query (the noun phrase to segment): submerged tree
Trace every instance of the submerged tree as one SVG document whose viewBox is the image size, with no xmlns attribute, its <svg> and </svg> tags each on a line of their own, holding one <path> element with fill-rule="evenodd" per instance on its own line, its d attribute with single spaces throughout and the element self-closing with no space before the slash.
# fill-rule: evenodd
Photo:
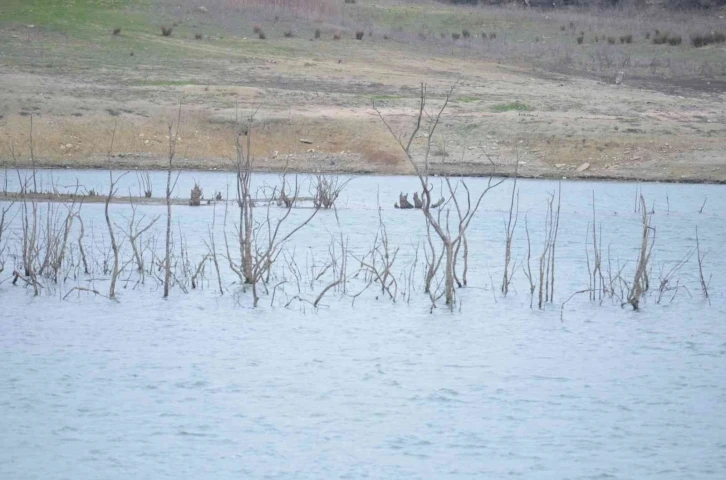
<svg viewBox="0 0 726 480">
<path fill-rule="evenodd" d="M 443 104 L 436 115 L 432 116 L 428 126 L 426 146 L 423 169 L 416 163 L 411 152 L 413 142 L 422 127 L 427 101 L 427 84 L 422 83 L 420 89 L 419 106 L 417 118 L 414 129 L 406 141 L 396 135 L 374 102 L 372 106 L 391 134 L 396 139 L 413 168 L 421 184 L 422 190 L 420 201 L 430 238 L 430 231 L 433 230 L 443 245 L 444 267 L 444 292 L 445 303 L 452 311 L 455 304 L 455 257 L 461 244 L 465 242 L 466 231 L 488 191 L 501 184 L 503 180 L 495 181 L 490 177 L 486 188 L 477 196 L 472 198 L 468 187 L 462 179 L 458 183 L 466 193 L 465 202 L 460 201 L 456 194 L 456 190 L 450 179 L 446 176 L 445 181 L 450 198 L 441 208 L 433 212 L 432 192 L 433 188 L 429 181 L 429 159 L 432 139 L 456 86 L 455 84 L 447 93 Z M 451 221 L 451 203 L 457 215 L 458 221 Z M 439 263 L 432 257 L 429 266 L 429 274 L 433 265 Z M 430 294 L 435 305 L 436 295 Z"/>
</svg>

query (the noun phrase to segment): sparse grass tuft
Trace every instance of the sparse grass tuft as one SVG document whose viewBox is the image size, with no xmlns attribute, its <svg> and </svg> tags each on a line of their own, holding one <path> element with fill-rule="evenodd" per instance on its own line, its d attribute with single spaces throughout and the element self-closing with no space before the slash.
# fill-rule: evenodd
<svg viewBox="0 0 726 480">
<path fill-rule="evenodd" d="M 532 107 L 518 101 L 514 101 L 514 102 L 498 104 L 494 105 L 492 108 L 493 111 L 499 113 L 511 111 L 531 111 Z"/>
</svg>

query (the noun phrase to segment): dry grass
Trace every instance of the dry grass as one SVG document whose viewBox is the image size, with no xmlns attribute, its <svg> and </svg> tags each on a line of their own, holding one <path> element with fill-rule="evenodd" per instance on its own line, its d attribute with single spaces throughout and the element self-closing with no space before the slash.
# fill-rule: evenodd
<svg viewBox="0 0 726 480">
<path fill-rule="evenodd" d="M 333 17 L 339 17 L 341 12 L 341 3 L 344 2 L 329 0 L 222 0 L 227 6 L 238 9 L 253 9 L 261 12 L 272 13 L 283 17 L 289 15 L 313 19 L 325 19 Z"/>
</svg>

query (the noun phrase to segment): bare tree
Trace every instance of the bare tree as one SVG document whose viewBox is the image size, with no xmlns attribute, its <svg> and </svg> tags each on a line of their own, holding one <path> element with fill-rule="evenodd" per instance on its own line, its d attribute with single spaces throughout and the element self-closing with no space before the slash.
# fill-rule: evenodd
<svg viewBox="0 0 726 480">
<path fill-rule="evenodd" d="M 627 303 L 631 305 L 634 310 L 638 310 L 641 297 L 648 289 L 648 268 L 653 246 L 655 241 L 655 228 L 651 226 L 650 218 L 647 212 L 644 198 L 641 194 L 640 199 L 640 209 L 642 217 L 641 221 L 642 227 L 641 243 L 633 281 L 627 296 Z M 651 238 L 651 231 L 652 233 L 652 241 Z"/>
<path fill-rule="evenodd" d="M 116 192 L 116 184 L 124 174 L 120 177 L 114 180 L 111 158 L 115 138 L 116 128 L 116 124 L 114 124 L 114 128 L 112 133 L 108 156 L 109 180 L 110 182 L 108 194 L 105 201 L 104 210 L 105 219 L 109 234 L 113 256 L 113 266 L 111 270 L 111 275 L 108 298 L 112 299 L 116 299 L 115 290 L 117 279 L 120 273 L 119 262 L 119 248 L 109 213 L 109 206 L 112 199 Z"/>
<path fill-rule="evenodd" d="M 473 201 L 464 181 L 458 182 L 465 188 L 467 196 L 465 206 L 459 203 L 450 179 L 446 178 L 446 184 L 459 217 L 458 225 L 454 226 L 453 233 L 450 222 L 449 208 L 444 215 L 441 207 L 435 216 L 431 209 L 433 204 L 431 195 L 432 187 L 428 180 L 428 160 L 431 149 L 431 141 L 456 85 L 451 88 L 446 95 L 444 102 L 437 114 L 433 116 L 429 124 L 423 170 L 419 168 L 411 153 L 411 146 L 422 125 L 427 101 L 427 90 L 426 85 L 422 83 L 420 88 L 419 109 L 414 129 L 406 142 L 397 136 L 374 102 L 373 107 L 379 117 L 399 144 L 412 166 L 421 184 L 423 191 L 421 198 L 422 210 L 426 220 L 442 242 L 445 257 L 444 284 L 444 295 L 446 305 L 453 311 L 455 303 L 455 293 L 454 254 L 466 231 L 478 209 L 484 196 L 488 191 L 502 183 L 503 179 L 494 183 L 491 176 L 487 186 Z"/>
<path fill-rule="evenodd" d="M 6 215 L 14 205 L 14 202 L 7 207 L 3 207 L 0 211 L 0 273 L 4 272 L 5 262 L 5 256 L 4 256 L 6 245 L 3 240 L 7 226 L 6 221 Z"/>
<path fill-rule="evenodd" d="M 319 211 L 319 206 L 315 207 L 309 216 L 285 234 L 282 234 L 282 227 L 291 214 L 294 202 L 289 202 L 282 215 L 276 219 L 272 219 L 270 211 L 271 201 L 267 205 L 266 217 L 255 226 L 254 219 L 255 202 L 251 190 L 251 182 L 253 171 L 251 147 L 252 128 L 256 111 L 249 116 L 247 126 L 239 129 L 235 135 L 237 180 L 237 199 L 240 210 L 239 224 L 236 228 L 240 253 L 240 263 L 236 264 L 231 255 L 225 234 L 225 243 L 230 269 L 238 276 L 243 284 L 251 286 L 254 306 L 258 304 L 259 298 L 257 287 L 261 280 L 264 287 L 270 277 L 272 267 L 282 251 L 282 246 L 295 234 L 312 220 Z M 299 188 L 296 182 L 293 198 L 299 196 Z M 245 135 L 246 141 L 244 147 L 240 139 Z"/>
<path fill-rule="evenodd" d="M 696 245 L 697 259 L 699 272 L 699 276 L 700 284 L 703 296 L 708 301 L 709 305 L 711 304 L 710 299 L 708 288 L 708 283 L 710 283 L 710 277 L 708 282 L 705 280 L 703 270 L 703 261 L 705 258 L 706 254 L 705 252 L 701 253 L 700 244 L 697 226 L 696 228 Z"/>
<path fill-rule="evenodd" d="M 530 235 L 529 233 L 527 216 L 525 213 L 525 230 L 527 242 L 526 264 L 522 266 L 525 275 L 528 280 L 530 293 L 530 308 L 534 307 L 533 306 L 533 302 L 534 294 L 536 288 L 536 284 L 533 277 L 531 269 L 531 246 Z"/>
<path fill-rule="evenodd" d="M 165 197 L 167 209 L 167 219 L 165 243 L 164 271 L 163 294 L 163 298 L 167 298 L 170 291 L 172 276 L 171 267 L 172 245 L 172 219 L 171 196 L 176 184 L 176 180 L 172 185 L 172 167 L 175 154 L 181 119 L 181 104 L 180 102 L 177 118 L 176 129 L 174 132 L 174 121 L 170 122 L 168 126 L 169 145 L 168 152 L 167 179 Z"/>
<path fill-rule="evenodd" d="M 508 218 L 505 224 L 505 256 L 503 277 L 501 290 L 505 298 L 508 293 L 510 283 L 513 272 L 510 272 L 511 252 L 511 245 L 518 218 L 519 194 L 516 188 L 517 186 L 519 158 L 519 153 L 517 148 L 514 181 L 512 188 L 509 213 Z M 516 209 L 515 206 L 515 193 L 516 195 Z"/>
<path fill-rule="evenodd" d="M 598 300 L 602 301 L 604 287 L 605 289 L 604 279 L 602 271 L 602 235 L 598 242 L 595 200 L 594 191 L 592 193 L 592 216 L 593 214 L 592 224 L 587 226 L 590 231 L 593 249 L 593 262 L 591 268 L 589 255 L 586 241 L 586 252 L 589 276 L 589 292 L 590 300 L 594 301 Z"/>
<path fill-rule="evenodd" d="M 139 241 L 140 237 L 150 230 L 159 219 L 160 217 L 156 216 L 147 220 L 146 216 L 144 215 L 137 219 L 136 217 L 137 211 L 137 206 L 130 198 L 130 204 L 132 211 L 131 217 L 128 221 L 128 227 L 126 232 L 125 232 L 132 250 L 133 260 L 136 265 L 136 270 L 141 274 L 143 279 L 145 271 L 145 265 L 143 251 Z"/>
<path fill-rule="evenodd" d="M 545 221 L 545 233 L 543 250 L 539 260 L 538 304 L 539 309 L 543 309 L 546 302 L 552 302 L 554 293 L 555 263 L 555 253 L 557 234 L 559 226 L 561 187 L 558 187 L 557 204 L 556 209 L 554 203 L 556 194 L 552 193 L 547 197 L 547 207 Z"/>
<path fill-rule="evenodd" d="M 148 171 L 147 171 L 137 173 L 137 178 L 139 185 L 140 193 L 142 193 L 145 198 L 151 198 L 153 193 L 152 187 L 152 183 L 150 175 Z"/>
</svg>

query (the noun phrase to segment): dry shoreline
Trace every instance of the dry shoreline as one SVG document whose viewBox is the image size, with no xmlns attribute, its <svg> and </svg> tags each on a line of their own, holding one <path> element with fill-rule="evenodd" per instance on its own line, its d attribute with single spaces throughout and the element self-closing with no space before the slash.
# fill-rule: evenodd
<svg viewBox="0 0 726 480">
<path fill-rule="evenodd" d="M 565 171 L 555 168 L 530 168 L 521 165 L 516 175 L 519 179 L 614 182 L 725 185 L 726 179 L 695 175 L 678 177 L 654 175 L 633 175 L 627 172 L 612 172 L 608 174 L 588 171 L 579 172 L 575 170 Z M 253 166 L 254 173 L 279 174 L 283 173 L 305 175 L 325 174 L 359 176 L 408 176 L 415 175 L 413 168 L 409 168 L 407 172 L 400 169 L 379 168 L 369 165 L 358 168 L 327 166 L 320 168 L 299 168 L 279 165 L 265 166 L 257 164 Z M 445 176 L 469 178 L 496 177 L 511 178 L 515 176 L 514 167 L 510 165 L 484 166 L 477 165 L 472 168 L 459 164 L 429 164 L 430 176 Z M 108 170 L 108 161 L 90 161 L 75 165 L 64 162 L 44 161 L 34 167 L 39 170 L 73 170 L 104 171 Z M 230 160 L 218 163 L 222 167 L 209 167 L 209 162 L 200 162 L 189 159 L 174 159 L 174 170 L 184 170 L 206 172 L 227 172 L 231 173 L 235 171 Z M 113 170 L 144 171 L 165 171 L 168 159 L 158 158 L 157 160 L 140 162 L 113 160 Z M 25 162 L 18 165 L 7 165 L 0 161 L 0 169 L 5 169 L 9 172 L 18 169 L 33 169 L 32 165 Z"/>
</svg>

